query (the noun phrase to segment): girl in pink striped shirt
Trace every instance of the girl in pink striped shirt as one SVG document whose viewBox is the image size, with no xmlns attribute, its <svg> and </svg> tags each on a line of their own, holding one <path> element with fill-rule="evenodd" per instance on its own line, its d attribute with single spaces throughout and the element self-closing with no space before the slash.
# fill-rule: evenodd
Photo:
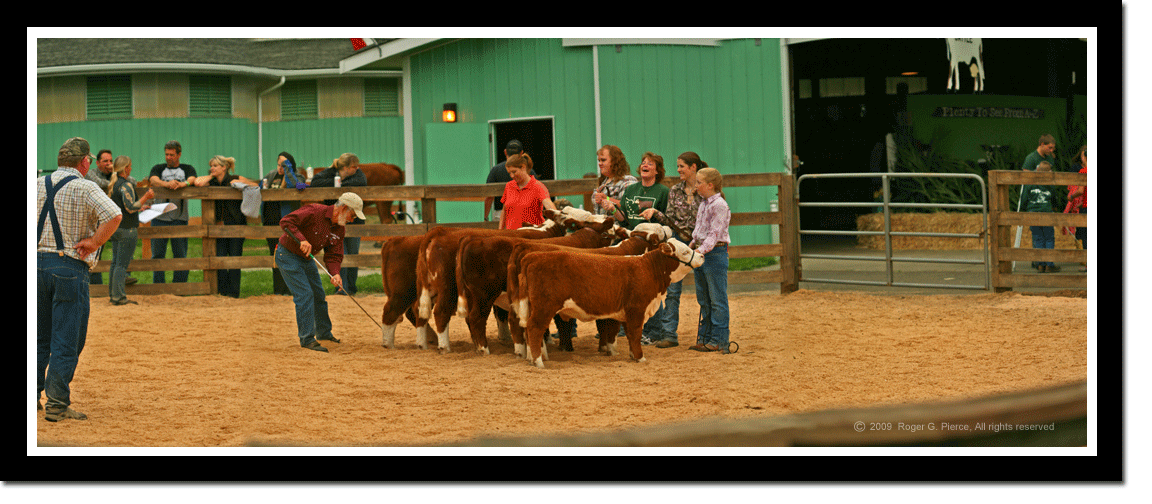
<svg viewBox="0 0 1152 504">
<path fill-rule="evenodd" d="M 727 295 L 727 275 L 729 260 L 727 245 L 730 241 L 728 230 L 731 218 L 730 209 L 722 193 L 722 176 L 715 168 L 703 168 L 697 172 L 697 193 L 703 200 L 699 207 L 691 247 L 706 258 L 704 264 L 694 270 L 697 300 L 700 305 L 700 317 L 696 344 L 689 348 L 696 351 L 729 353 L 729 311 Z"/>
</svg>

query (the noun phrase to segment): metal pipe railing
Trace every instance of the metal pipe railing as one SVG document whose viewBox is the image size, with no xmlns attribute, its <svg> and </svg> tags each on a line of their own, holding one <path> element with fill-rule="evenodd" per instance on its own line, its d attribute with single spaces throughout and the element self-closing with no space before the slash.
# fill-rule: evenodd
<svg viewBox="0 0 1152 504">
<path fill-rule="evenodd" d="M 800 235 L 826 235 L 885 236 L 885 257 L 852 256 L 800 253 L 799 258 L 842 260 L 882 261 L 886 263 L 886 282 L 875 281 L 801 277 L 800 281 L 847 284 L 964 289 L 978 289 L 989 290 L 991 273 L 988 255 L 988 232 L 987 189 L 983 178 L 975 174 L 939 173 L 841 173 L 837 174 L 814 174 L 802 175 L 797 179 L 795 199 L 798 207 L 882 207 L 884 216 L 884 231 L 805 230 L 802 225 L 797 228 Z M 981 204 L 938 203 L 912 203 L 892 202 L 890 183 L 891 177 L 911 177 L 966 178 L 975 180 L 980 183 Z M 983 217 L 983 227 L 981 233 L 950 233 L 903 231 L 891 231 L 891 208 L 930 208 L 980 210 Z M 800 183 L 807 179 L 828 178 L 866 178 L 881 177 L 883 197 L 882 202 L 800 202 L 799 193 Z M 932 258 L 893 257 L 891 240 L 892 236 L 948 237 L 965 238 L 983 238 L 982 260 L 968 260 Z M 984 285 L 952 285 L 893 282 L 893 266 L 895 262 L 939 263 L 948 264 L 985 264 Z"/>
</svg>

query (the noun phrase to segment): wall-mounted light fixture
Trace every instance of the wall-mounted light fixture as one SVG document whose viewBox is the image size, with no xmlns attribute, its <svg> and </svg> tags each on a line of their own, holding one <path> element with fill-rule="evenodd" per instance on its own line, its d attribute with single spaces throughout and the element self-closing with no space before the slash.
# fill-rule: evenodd
<svg viewBox="0 0 1152 504">
<path fill-rule="evenodd" d="M 443 106 L 443 114 L 442 112 L 443 121 L 447 123 L 452 123 L 457 121 L 456 103 L 445 103 Z"/>
</svg>

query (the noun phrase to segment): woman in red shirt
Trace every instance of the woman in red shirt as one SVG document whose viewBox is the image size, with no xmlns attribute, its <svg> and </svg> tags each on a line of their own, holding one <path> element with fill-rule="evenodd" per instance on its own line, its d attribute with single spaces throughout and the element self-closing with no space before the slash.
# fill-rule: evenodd
<svg viewBox="0 0 1152 504">
<path fill-rule="evenodd" d="M 552 202 L 547 188 L 529 174 L 533 166 L 533 162 L 527 153 L 509 155 L 505 166 L 512 180 L 507 183 L 501 201 L 504 207 L 499 224 L 499 229 L 519 229 L 524 223 L 536 226 L 544 224 L 543 207 L 557 209 Z"/>
</svg>

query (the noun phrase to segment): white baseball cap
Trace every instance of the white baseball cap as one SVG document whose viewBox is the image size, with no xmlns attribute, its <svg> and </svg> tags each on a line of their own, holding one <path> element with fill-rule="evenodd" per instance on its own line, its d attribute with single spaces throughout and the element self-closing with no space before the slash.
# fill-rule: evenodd
<svg viewBox="0 0 1152 504">
<path fill-rule="evenodd" d="M 349 208 L 353 209 L 357 217 L 362 220 L 366 220 L 363 210 L 363 201 L 361 197 L 354 193 L 346 192 L 339 197 L 338 202 L 339 203 Z"/>
</svg>

